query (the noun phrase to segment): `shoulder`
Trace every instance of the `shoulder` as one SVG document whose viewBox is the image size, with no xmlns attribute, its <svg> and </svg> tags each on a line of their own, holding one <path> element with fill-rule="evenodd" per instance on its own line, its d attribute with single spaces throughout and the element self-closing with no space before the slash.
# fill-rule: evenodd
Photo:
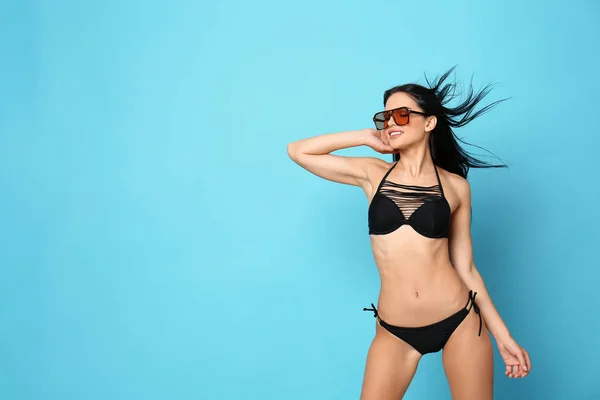
<svg viewBox="0 0 600 400">
<path fill-rule="evenodd" d="M 471 196 L 471 190 L 470 185 L 467 179 L 457 174 L 448 171 L 439 167 L 440 178 L 444 186 L 444 190 L 451 193 L 453 197 L 457 198 L 458 203 L 469 203 Z"/>
<path fill-rule="evenodd" d="M 440 174 L 441 179 L 443 179 L 455 189 L 458 191 L 462 191 L 469 190 L 470 186 L 467 179 L 457 174 L 448 171 L 438 166 L 438 170 Z"/>
</svg>

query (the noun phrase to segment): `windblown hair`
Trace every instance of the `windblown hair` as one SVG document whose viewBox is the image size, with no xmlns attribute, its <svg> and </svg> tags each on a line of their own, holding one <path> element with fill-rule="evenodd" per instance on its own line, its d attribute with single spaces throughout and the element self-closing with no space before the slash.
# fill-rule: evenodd
<svg viewBox="0 0 600 400">
<path fill-rule="evenodd" d="M 505 163 L 498 165 L 485 162 L 474 157 L 461 147 L 458 142 L 471 145 L 456 136 L 453 129 L 463 126 L 506 99 L 496 101 L 475 112 L 475 108 L 482 99 L 490 92 L 491 88 L 489 84 L 477 93 L 473 92 L 472 81 L 469 87 L 469 91 L 465 100 L 454 107 L 445 106 L 456 97 L 457 83 L 444 83 L 450 74 L 454 71 L 455 66 L 431 83 L 426 77 L 428 87 L 413 83 L 396 86 L 384 92 L 384 107 L 391 95 L 400 92 L 410 95 L 425 113 L 436 116 L 438 122 L 429 137 L 429 144 L 432 157 L 435 164 L 448 171 L 466 178 L 470 168 L 491 168 L 508 167 Z M 396 152 L 393 156 L 394 161 L 399 160 L 400 155 Z"/>
</svg>

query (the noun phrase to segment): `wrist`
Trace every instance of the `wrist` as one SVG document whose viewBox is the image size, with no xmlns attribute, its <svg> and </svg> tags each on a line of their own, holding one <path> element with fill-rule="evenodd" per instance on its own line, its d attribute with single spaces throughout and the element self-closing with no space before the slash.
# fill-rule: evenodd
<svg viewBox="0 0 600 400">
<path fill-rule="evenodd" d="M 492 334 L 497 343 L 498 342 L 502 343 L 507 342 L 513 340 L 512 336 L 508 330 L 504 330 L 500 332 L 492 332 Z"/>
<path fill-rule="evenodd" d="M 365 128 L 360 130 L 354 131 L 354 133 L 358 141 L 363 145 L 368 145 L 374 136 L 377 131 L 373 129 L 369 128 Z"/>
</svg>

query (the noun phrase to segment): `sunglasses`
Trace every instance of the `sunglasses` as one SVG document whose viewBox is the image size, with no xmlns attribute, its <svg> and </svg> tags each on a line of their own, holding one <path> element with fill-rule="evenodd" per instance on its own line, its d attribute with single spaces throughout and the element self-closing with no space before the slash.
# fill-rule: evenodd
<svg viewBox="0 0 600 400">
<path fill-rule="evenodd" d="M 410 109 L 406 107 L 400 107 L 400 108 L 389 110 L 379 112 L 374 115 L 373 120 L 377 129 L 380 130 L 384 129 L 388 127 L 388 122 L 391 116 L 394 118 L 396 125 L 405 125 L 409 123 L 411 113 L 427 116 L 428 114 Z"/>
</svg>

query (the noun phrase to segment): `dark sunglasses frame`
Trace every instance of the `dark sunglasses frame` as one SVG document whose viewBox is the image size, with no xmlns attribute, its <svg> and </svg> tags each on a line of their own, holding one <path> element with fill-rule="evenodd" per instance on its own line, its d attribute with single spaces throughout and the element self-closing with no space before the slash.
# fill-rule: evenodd
<svg viewBox="0 0 600 400">
<path fill-rule="evenodd" d="M 377 129 L 381 130 L 385 129 L 385 123 L 391 118 L 389 117 L 394 117 L 394 120 L 398 126 L 407 125 L 410 121 L 410 114 L 412 113 L 421 115 L 426 116 L 431 115 L 426 113 L 410 109 L 407 107 L 401 107 L 396 109 L 381 111 L 376 113 L 373 117 L 373 121 Z M 399 123 L 394 115 L 400 112 L 401 110 L 405 110 L 406 114 L 406 123 Z M 378 125 L 378 122 L 382 126 L 381 129 Z"/>
</svg>

